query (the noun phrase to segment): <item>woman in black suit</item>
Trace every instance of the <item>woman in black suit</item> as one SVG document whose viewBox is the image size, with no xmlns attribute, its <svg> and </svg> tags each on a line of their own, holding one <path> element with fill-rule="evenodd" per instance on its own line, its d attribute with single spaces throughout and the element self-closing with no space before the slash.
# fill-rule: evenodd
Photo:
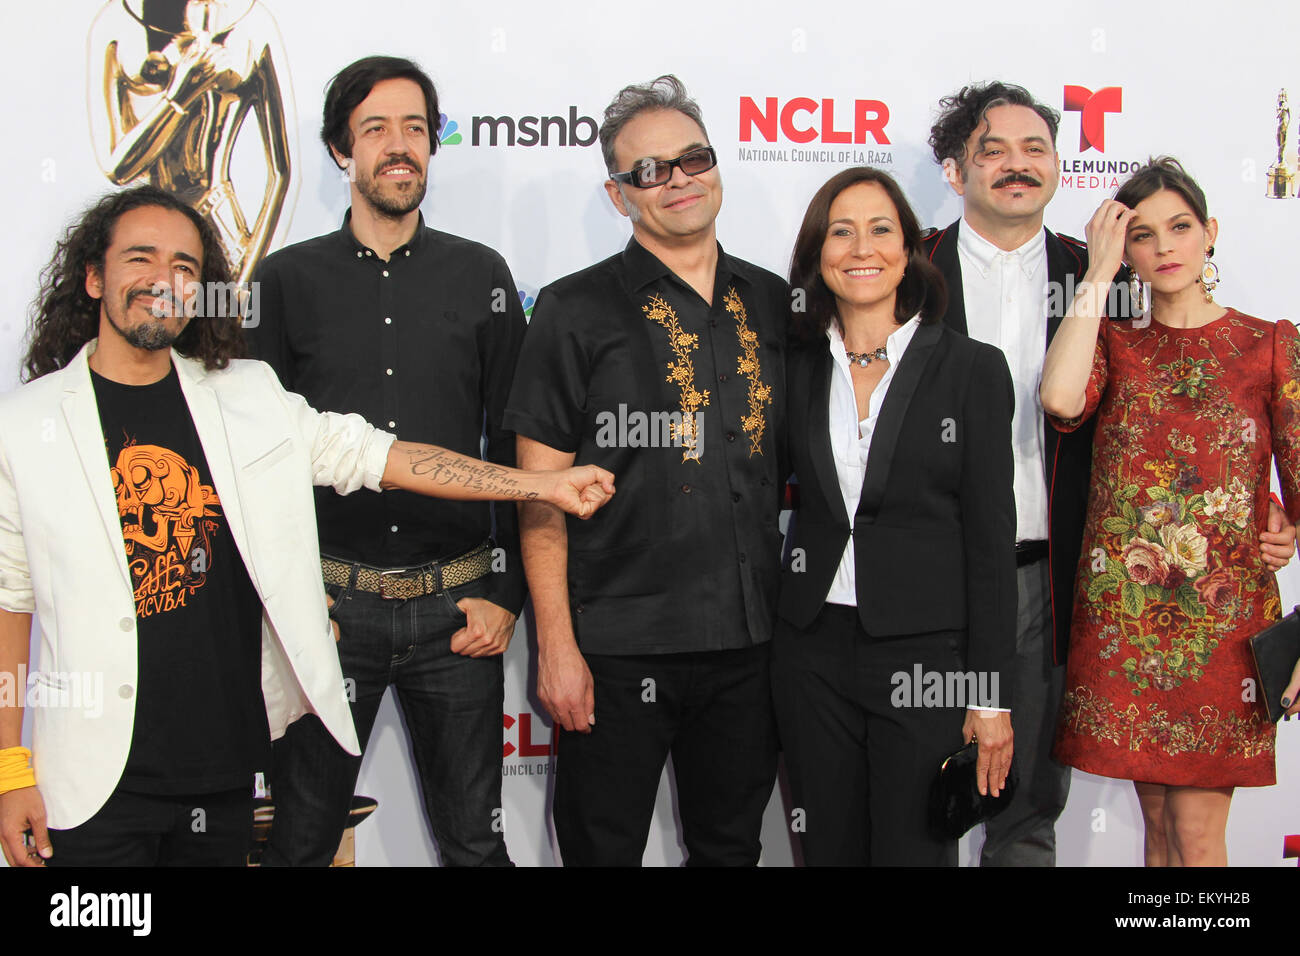
<svg viewBox="0 0 1300 956">
<path fill-rule="evenodd" d="M 1012 757 L 1010 666 L 1016 635 L 1015 524 L 1011 435 L 1013 385 L 1002 351 L 952 331 L 938 322 L 947 301 L 942 277 L 922 254 L 919 224 L 897 184 L 881 171 L 863 167 L 839 172 L 813 196 L 796 242 L 790 274 L 796 294 L 787 377 L 788 415 L 792 464 L 800 489 L 789 562 L 783 573 L 772 661 L 774 701 L 795 806 L 803 810 L 802 852 L 807 865 L 956 865 L 956 842 L 932 837 L 927 824 L 927 795 L 943 758 L 977 735 L 981 789 L 999 793 Z"/>
</svg>

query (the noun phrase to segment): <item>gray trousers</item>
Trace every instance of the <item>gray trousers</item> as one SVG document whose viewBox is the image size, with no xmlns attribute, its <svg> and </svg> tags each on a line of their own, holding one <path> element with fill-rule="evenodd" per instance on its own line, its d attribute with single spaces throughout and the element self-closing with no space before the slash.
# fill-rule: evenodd
<svg viewBox="0 0 1300 956">
<path fill-rule="evenodd" d="M 980 866 L 1056 866 L 1055 822 L 1063 811 L 1068 795 L 1072 770 L 1053 761 L 1051 754 L 1063 692 L 1065 666 L 1052 664 L 1052 625 L 1049 562 L 1045 559 L 1018 568 L 1018 589 L 1017 648 L 1011 718 L 1014 734 L 1014 761 L 1019 773 L 1018 788 L 1009 807 L 985 825 L 985 840 L 981 853 Z"/>
</svg>

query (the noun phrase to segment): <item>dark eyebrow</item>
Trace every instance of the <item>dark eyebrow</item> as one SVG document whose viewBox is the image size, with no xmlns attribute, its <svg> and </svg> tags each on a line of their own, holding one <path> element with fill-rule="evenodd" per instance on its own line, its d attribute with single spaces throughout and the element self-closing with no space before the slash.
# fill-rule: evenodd
<svg viewBox="0 0 1300 956">
<path fill-rule="evenodd" d="M 1194 215 L 1189 211 L 1183 211 L 1173 215 L 1166 220 L 1169 224 L 1185 217 L 1191 217 Z M 1130 222 L 1127 231 L 1132 231 L 1139 228 L 1150 228 L 1143 223 L 1135 220 Z"/>
<path fill-rule="evenodd" d="M 122 254 L 125 255 L 135 252 L 139 252 L 153 255 L 157 254 L 158 250 L 156 246 L 141 244 L 131 246 L 124 250 Z M 182 251 L 177 251 L 173 253 L 173 258 L 179 260 L 191 263 L 196 266 L 200 266 L 200 261 L 194 256 Z"/>
<path fill-rule="evenodd" d="M 372 115 L 364 118 L 359 121 L 359 125 L 363 126 L 368 123 L 386 121 L 391 118 L 389 116 Z M 427 116 L 423 114 L 409 114 L 400 118 L 404 122 L 415 120 L 427 123 Z"/>
</svg>

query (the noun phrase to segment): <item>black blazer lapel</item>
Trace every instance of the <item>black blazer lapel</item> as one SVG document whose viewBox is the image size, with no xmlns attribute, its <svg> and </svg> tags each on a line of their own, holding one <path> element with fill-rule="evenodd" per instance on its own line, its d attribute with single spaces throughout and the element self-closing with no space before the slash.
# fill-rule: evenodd
<svg viewBox="0 0 1300 956">
<path fill-rule="evenodd" d="M 810 356 L 809 425 L 805 433 L 810 457 L 818 480 L 832 511 L 847 526 L 848 521 L 831 448 L 829 433 L 829 408 L 832 368 L 832 358 L 827 348 L 823 347 Z"/>
<path fill-rule="evenodd" d="M 957 241 L 960 219 L 945 229 L 940 235 L 930 257 L 932 263 L 939 269 L 945 280 L 947 292 L 947 307 L 942 321 L 947 326 L 964 334 L 968 334 L 967 317 L 965 312 L 963 288 Z"/>
<path fill-rule="evenodd" d="M 856 519 L 869 523 L 873 522 L 882 502 L 902 424 L 927 364 L 943 332 L 943 326 L 938 324 L 920 325 L 915 333 L 897 369 L 891 382 L 873 433 Z"/>
</svg>

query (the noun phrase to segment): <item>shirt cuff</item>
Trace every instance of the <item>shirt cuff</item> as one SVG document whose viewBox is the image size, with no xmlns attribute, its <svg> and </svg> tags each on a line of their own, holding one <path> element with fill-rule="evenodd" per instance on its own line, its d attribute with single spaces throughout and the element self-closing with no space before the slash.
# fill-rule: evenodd
<svg viewBox="0 0 1300 956">
<path fill-rule="evenodd" d="M 967 710 L 974 711 L 983 715 L 995 713 L 1010 713 L 1010 708 L 984 707 L 973 705 L 967 705 Z"/>
</svg>

